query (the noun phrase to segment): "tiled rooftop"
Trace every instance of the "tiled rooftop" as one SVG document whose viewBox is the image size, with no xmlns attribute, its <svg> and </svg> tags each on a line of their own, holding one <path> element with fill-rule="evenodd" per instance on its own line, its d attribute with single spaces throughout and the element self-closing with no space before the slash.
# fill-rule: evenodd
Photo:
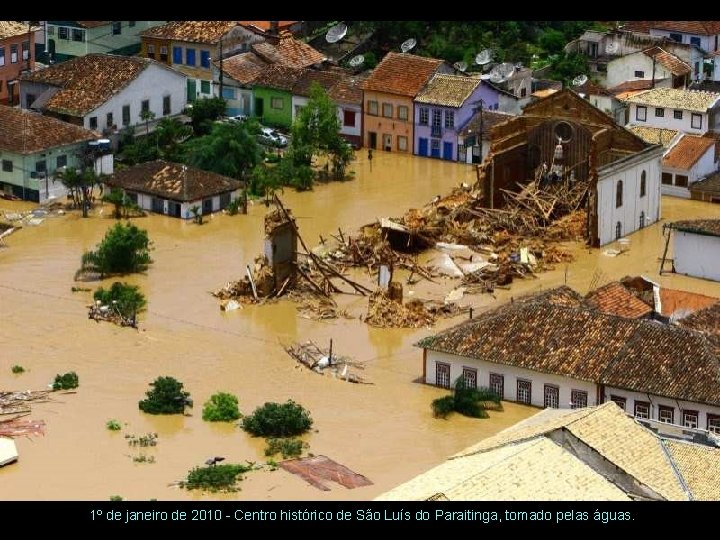
<svg viewBox="0 0 720 540">
<path fill-rule="evenodd" d="M 482 130 L 483 138 L 490 139 L 492 128 L 499 124 L 515 117 L 514 115 L 498 111 L 483 110 L 481 119 L 481 114 L 479 111 L 475 113 L 467 124 L 462 129 L 459 133 L 459 136 L 466 137 L 474 133 L 476 134 L 480 130 L 482 121 Z"/>
<path fill-rule="evenodd" d="M 672 228 L 681 231 L 694 233 L 703 235 L 716 236 L 720 236 L 720 219 L 697 219 L 695 220 L 689 220 L 677 221 L 671 224 Z"/>
<path fill-rule="evenodd" d="M 664 444 L 669 451 L 673 461 L 695 500 L 716 501 L 720 500 L 720 485 L 717 480 L 720 476 L 720 449 L 687 442 L 667 439 Z"/>
<path fill-rule="evenodd" d="M 362 104 L 363 98 L 362 85 L 367 77 L 365 74 L 359 74 L 357 75 L 345 75 L 340 80 L 329 92 L 329 97 L 337 103 L 341 103 L 358 105 Z"/>
<path fill-rule="evenodd" d="M 441 60 L 417 56 L 413 54 L 389 52 L 376 67 L 364 84 L 364 91 L 375 91 L 411 97 L 415 97 L 442 64 Z"/>
<path fill-rule="evenodd" d="M 465 102 L 481 83 L 480 80 L 464 76 L 443 74 L 436 74 L 430 80 L 425 87 L 420 92 L 414 100 L 419 103 L 424 103 L 457 108 L 462 107 Z"/>
<path fill-rule="evenodd" d="M 720 299 L 692 292 L 662 287 L 660 289 L 661 314 L 668 317 L 677 312 L 681 312 L 686 314 L 693 313 L 706 308 L 720 301 Z M 720 326 L 718 330 L 720 333 Z M 691 328 L 691 326 L 685 326 Z"/>
<path fill-rule="evenodd" d="M 75 125 L 54 118 L 41 115 L 33 112 L 0 105 L 0 150 L 22 154 L 36 153 L 60 146 L 97 139 L 99 134 Z"/>
<path fill-rule="evenodd" d="M 0 40 L 18 36 L 25 34 L 26 36 L 28 33 L 28 26 L 19 22 L 15 21 L 0 21 Z M 9 53 L 7 59 L 6 57 L 6 62 L 9 62 Z"/>
<path fill-rule="evenodd" d="M 297 79 L 292 89 L 292 94 L 307 97 L 310 95 L 310 88 L 313 83 L 317 83 L 327 92 L 333 88 L 342 78 L 343 74 L 336 71 L 322 71 L 310 69 L 306 69 Z"/>
<path fill-rule="evenodd" d="M 649 33 L 649 29 L 656 29 L 700 35 L 709 35 L 720 34 L 720 21 L 630 21 L 625 24 L 624 28 L 636 32 Z"/>
<path fill-rule="evenodd" d="M 586 304 L 604 313 L 632 319 L 639 319 L 649 315 L 653 312 L 653 308 L 638 298 L 624 286 L 618 282 L 612 282 L 608 284 L 592 291 L 586 296 Z"/>
<path fill-rule="evenodd" d="M 720 337 L 720 301 L 714 298 L 715 302 L 694 312 L 688 316 L 681 319 L 677 322 L 680 326 Z"/>
<path fill-rule="evenodd" d="M 104 54 L 87 54 L 34 72 L 23 77 L 24 80 L 47 84 L 60 88 L 45 104 L 44 108 L 54 112 L 76 116 L 83 116 L 100 106 L 139 76 L 153 61 L 145 58 L 120 56 Z"/>
<path fill-rule="evenodd" d="M 222 36 L 238 25 L 238 21 L 173 21 L 162 25 L 156 26 L 143 31 L 140 36 L 158 39 L 166 39 L 196 43 L 215 44 L 219 41 Z"/>
<path fill-rule="evenodd" d="M 287 31 L 282 31 L 278 40 L 269 38 L 267 41 L 250 45 L 253 51 L 264 60 L 269 63 L 276 63 L 292 67 L 302 68 L 307 67 L 323 62 L 327 58 L 323 54 L 304 42 L 293 37 L 291 33 Z"/>
<path fill-rule="evenodd" d="M 649 144 L 660 144 L 666 148 L 672 140 L 679 132 L 678 130 L 635 125 L 628 125 L 626 128 Z"/>
<path fill-rule="evenodd" d="M 301 68 L 295 68 L 277 64 L 267 67 L 254 81 L 254 85 L 264 87 L 291 92 L 298 80 L 303 74 L 305 70 Z"/>
<path fill-rule="evenodd" d="M 271 21 L 238 21 L 238 23 L 244 26 L 253 26 L 263 31 L 267 31 L 272 28 Z M 276 21 L 278 26 L 279 31 L 289 27 L 298 22 L 299 21 Z"/>
<path fill-rule="evenodd" d="M 269 64 L 253 52 L 245 52 L 222 60 L 222 65 L 223 73 L 241 84 L 248 84 L 252 82 L 266 69 Z M 216 60 L 213 64 L 220 69 L 220 61 Z"/>
<path fill-rule="evenodd" d="M 642 51 L 645 55 L 655 59 L 655 61 L 664 67 L 674 75 L 677 76 L 689 75 L 692 71 L 690 65 L 685 62 L 675 55 L 666 51 L 661 48 L 656 46 Z"/>
<path fill-rule="evenodd" d="M 689 189 L 691 192 L 696 191 L 698 192 L 720 194 L 720 173 L 715 173 L 700 181 L 694 183 L 689 186 Z"/>
<path fill-rule="evenodd" d="M 670 88 L 655 88 L 634 95 L 627 100 L 632 103 L 657 107 L 688 110 L 703 113 L 714 106 L 720 97 L 720 94 L 708 92 L 687 90 Z"/>
<path fill-rule="evenodd" d="M 712 148 L 714 153 L 715 140 L 705 137 L 690 135 L 686 134 L 678 141 L 662 159 L 662 163 L 663 167 L 688 170 L 704 155 Z"/>
<path fill-rule="evenodd" d="M 176 163 L 157 160 L 136 165 L 117 172 L 104 181 L 107 185 L 119 187 L 131 191 L 149 194 L 181 202 L 192 201 L 236 190 L 241 187 L 241 183 L 237 180 L 214 173 Z"/>
</svg>

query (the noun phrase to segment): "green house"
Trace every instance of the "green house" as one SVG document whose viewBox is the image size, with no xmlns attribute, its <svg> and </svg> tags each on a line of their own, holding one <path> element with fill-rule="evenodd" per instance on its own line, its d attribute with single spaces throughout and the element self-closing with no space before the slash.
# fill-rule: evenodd
<svg viewBox="0 0 720 540">
<path fill-rule="evenodd" d="M 271 126 L 290 130 L 292 123 L 292 89 L 304 70 L 280 65 L 274 65 L 267 68 L 253 83 L 254 107 L 255 116 L 259 118 L 262 123 Z"/>
</svg>

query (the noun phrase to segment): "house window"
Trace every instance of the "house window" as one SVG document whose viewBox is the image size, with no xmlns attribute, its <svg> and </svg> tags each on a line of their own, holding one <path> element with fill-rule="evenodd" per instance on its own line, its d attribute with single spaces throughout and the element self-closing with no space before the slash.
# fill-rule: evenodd
<svg viewBox="0 0 720 540">
<path fill-rule="evenodd" d="M 149 104 L 149 100 L 142 100 L 141 103 L 141 114 L 146 113 L 148 113 L 150 110 Z"/>
<path fill-rule="evenodd" d="M 639 218 L 639 228 L 641 229 L 645 227 L 645 215 L 644 211 L 641 211 Z"/>
<path fill-rule="evenodd" d="M 67 155 L 63 154 L 56 157 L 56 169 L 59 169 L 63 167 L 67 166 Z"/>
<path fill-rule="evenodd" d="M 22 43 L 22 58 L 25 62 L 29 59 L 30 53 L 30 45 L 28 41 L 26 41 Z"/>
<path fill-rule="evenodd" d="M 454 128 L 454 111 L 445 111 L 445 128 L 449 128 L 450 129 Z"/>
<path fill-rule="evenodd" d="M 348 127 L 354 127 L 356 120 L 356 111 L 344 109 L 343 112 L 343 126 Z"/>
<path fill-rule="evenodd" d="M 517 381 L 517 401 L 523 403 L 531 405 L 532 385 L 531 381 L 519 379 Z"/>
<path fill-rule="evenodd" d="M 683 410 L 683 426 L 690 428 L 698 428 L 699 422 L 698 423 L 699 417 L 698 411 L 690 410 Z"/>
<path fill-rule="evenodd" d="M 661 180 L 662 184 L 667 185 L 672 185 L 672 180 L 673 176 L 671 173 L 663 172 L 661 176 Z"/>
<path fill-rule="evenodd" d="M 200 54 L 201 62 L 201 66 L 205 68 L 209 68 L 210 66 L 210 55 L 209 51 L 201 51 Z"/>
<path fill-rule="evenodd" d="M 376 101 L 368 101 L 368 115 L 374 116 L 378 116 L 378 102 Z"/>
<path fill-rule="evenodd" d="M 128 26 L 130 27 L 134 27 L 136 25 L 136 21 L 128 21 Z"/>
<path fill-rule="evenodd" d="M 616 189 L 616 208 L 618 208 L 622 207 L 623 203 L 623 182 L 624 181 L 620 180 L 617 182 Z"/>
<path fill-rule="evenodd" d="M 678 33 L 670 33 L 669 36 L 670 39 L 676 42 L 681 43 L 682 43 L 682 34 Z"/>
<path fill-rule="evenodd" d="M 47 25 L 47 31 L 48 35 L 54 36 L 55 34 L 55 26 L 49 25 Z"/>
<path fill-rule="evenodd" d="M 673 115 L 674 115 L 674 119 L 682 120 L 683 118 L 683 111 L 681 110 L 674 110 Z"/>
<path fill-rule="evenodd" d="M 168 50 L 167 46 L 161 46 L 160 49 L 160 60 L 164 62 L 167 62 L 168 58 Z"/>
<path fill-rule="evenodd" d="M 431 156 L 439 156 L 440 148 L 440 140 L 438 139 L 431 139 Z"/>
<path fill-rule="evenodd" d="M 85 40 L 84 31 L 81 29 L 72 28 L 72 40 L 76 42 L 84 42 Z"/>
<path fill-rule="evenodd" d="M 106 127 L 108 128 L 112 128 L 114 125 L 113 113 L 112 112 L 108 112 L 106 116 Z"/>
<path fill-rule="evenodd" d="M 714 433 L 720 434 L 720 416 L 707 413 L 707 430 Z"/>
<path fill-rule="evenodd" d="M 28 92 L 25 97 L 25 108 L 29 109 L 33 106 L 32 105 L 36 99 L 36 96 L 33 94 L 29 94 Z"/>
<path fill-rule="evenodd" d="M 229 193 L 224 193 L 220 195 L 219 200 L 220 207 L 219 208 L 220 210 L 224 209 L 230 204 L 231 200 L 231 194 Z"/>
<path fill-rule="evenodd" d="M 571 409 L 583 408 L 587 407 L 588 403 L 588 393 L 585 391 L 575 390 L 571 390 Z"/>
<path fill-rule="evenodd" d="M 97 129 L 98 123 L 98 121 L 97 116 L 93 116 L 89 118 L 89 128 L 93 130 Z"/>
<path fill-rule="evenodd" d="M 463 370 L 463 380 L 466 388 L 473 388 L 473 389 L 477 388 L 477 370 L 475 369 L 464 367 Z"/>
<path fill-rule="evenodd" d="M 634 416 L 637 418 L 646 419 L 650 419 L 650 403 L 642 401 L 634 401 Z"/>
<path fill-rule="evenodd" d="M 171 95 L 167 95 L 163 97 L 163 115 L 166 116 L 170 114 L 171 114 Z"/>
<path fill-rule="evenodd" d="M 436 385 L 445 388 L 450 388 L 450 365 L 445 363 L 436 362 Z"/>
<path fill-rule="evenodd" d="M 701 41 L 700 37 L 691 37 L 690 40 L 690 44 L 699 47 L 701 47 Z"/>
<path fill-rule="evenodd" d="M 637 106 L 636 109 L 636 120 L 645 122 L 646 120 L 647 111 L 647 107 L 643 106 Z"/>
<path fill-rule="evenodd" d="M 191 66 L 195 66 L 196 64 L 196 50 L 191 48 L 187 48 L 185 52 L 186 52 L 186 65 Z"/>
<path fill-rule="evenodd" d="M 122 25 L 121 21 L 116 21 L 112 23 L 112 35 L 121 35 Z"/>
<path fill-rule="evenodd" d="M 641 174 L 640 189 L 640 197 L 644 197 L 646 194 L 646 171 L 643 170 Z"/>
<path fill-rule="evenodd" d="M 36 172 L 40 172 L 41 173 L 46 172 L 47 168 L 47 165 L 46 160 L 41 160 L 36 162 L 35 168 Z"/>
<path fill-rule="evenodd" d="M 393 116 L 393 105 L 388 103 L 383 103 L 382 108 L 382 113 L 383 117 L 390 118 L 394 117 Z"/>
<path fill-rule="evenodd" d="M 491 373 L 489 376 L 489 384 L 490 388 L 501 400 L 504 399 L 504 375 Z"/>
<path fill-rule="evenodd" d="M 236 99 L 236 89 L 232 87 L 224 86 L 223 85 L 222 96 L 224 98 L 229 100 L 233 100 Z M 296 107 L 296 115 L 298 111 Z"/>
<path fill-rule="evenodd" d="M 634 73 L 634 77 L 637 78 L 644 78 L 644 71 L 636 70 Z"/>
<path fill-rule="evenodd" d="M 211 82 L 206 80 L 201 80 L 201 93 L 208 94 L 212 93 L 211 92 Z"/>
<path fill-rule="evenodd" d="M 664 108 L 655 107 L 655 117 L 664 117 Z"/>
<path fill-rule="evenodd" d="M 173 47 L 173 63 L 176 64 L 182 64 L 182 48 L 180 47 Z"/>
<path fill-rule="evenodd" d="M 419 109 L 419 124 L 422 125 L 428 125 L 429 123 L 429 109 L 425 107 L 423 107 Z"/>
<path fill-rule="evenodd" d="M 122 125 L 127 127 L 130 123 L 130 105 L 124 105 L 122 108 Z"/>
<path fill-rule="evenodd" d="M 5 172 L 13 172 L 13 162 L 10 160 L 2 160 L 2 171 Z"/>
<path fill-rule="evenodd" d="M 273 97 L 271 99 L 271 105 L 270 105 L 272 109 L 283 109 L 284 103 L 284 102 L 283 98 Z"/>
<path fill-rule="evenodd" d="M 408 149 L 408 138 L 405 136 L 398 136 L 397 141 L 398 147 L 398 151 L 407 151 Z"/>
<path fill-rule="evenodd" d="M 615 237 L 616 240 L 621 238 L 622 236 L 622 224 L 619 220 L 616 224 Z"/>
<path fill-rule="evenodd" d="M 155 48 L 154 44 L 148 44 L 147 47 L 147 56 L 154 59 L 155 57 Z"/>
<path fill-rule="evenodd" d="M 694 129 L 702 129 L 702 114 L 692 113 L 691 116 L 691 127 Z"/>
<path fill-rule="evenodd" d="M 58 38 L 62 40 L 68 40 L 69 38 L 69 29 L 66 27 L 61 27 L 63 26 L 59 27 L 58 28 Z"/>
<path fill-rule="evenodd" d="M 559 408 L 559 387 L 552 385 L 545 384 L 544 389 L 544 408 Z"/>
<path fill-rule="evenodd" d="M 5 51 L 4 47 L 0 47 L 0 66 L 4 66 L 5 64 Z"/>
<path fill-rule="evenodd" d="M 398 106 L 397 110 L 398 118 L 398 119 L 403 120 L 408 120 L 409 114 L 409 110 L 407 106 Z"/>
<path fill-rule="evenodd" d="M 625 411 L 626 407 L 626 398 L 624 397 L 619 396 L 615 395 L 610 395 L 610 399 L 624 411 Z"/>
<path fill-rule="evenodd" d="M 13 64 L 18 62 L 18 48 L 17 44 L 15 44 L 10 46 L 11 55 L 11 63 L 14 63 Z"/>
<path fill-rule="evenodd" d="M 680 187 L 687 187 L 688 185 L 688 176 L 684 175 L 680 175 L 676 174 L 675 177 L 675 186 Z"/>
<path fill-rule="evenodd" d="M 666 406 L 660 405 L 658 407 L 658 418 L 660 422 L 674 424 L 674 408 Z"/>
<path fill-rule="evenodd" d="M 521 98 L 526 97 L 527 93 L 527 91 L 526 87 L 522 87 L 520 90 L 520 96 Z"/>
</svg>

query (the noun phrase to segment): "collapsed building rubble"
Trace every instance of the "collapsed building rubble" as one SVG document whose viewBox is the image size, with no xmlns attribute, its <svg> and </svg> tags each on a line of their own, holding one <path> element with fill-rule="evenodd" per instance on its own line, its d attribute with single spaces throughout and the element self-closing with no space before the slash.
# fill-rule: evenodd
<svg viewBox="0 0 720 540">
<path fill-rule="evenodd" d="M 360 369 L 364 369 L 364 365 L 351 361 L 349 358 L 332 353 L 332 339 L 330 349 L 321 349 L 318 345 L 311 341 L 289 345 L 284 347 L 285 351 L 300 364 L 318 374 L 329 376 L 353 383 L 367 383 L 364 379 L 350 370 Z"/>
</svg>

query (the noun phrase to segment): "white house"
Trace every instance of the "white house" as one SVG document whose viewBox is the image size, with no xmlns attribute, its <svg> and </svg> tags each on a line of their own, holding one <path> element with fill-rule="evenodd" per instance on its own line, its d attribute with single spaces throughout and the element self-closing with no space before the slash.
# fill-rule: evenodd
<svg viewBox="0 0 720 540">
<path fill-rule="evenodd" d="M 301 109 L 308 103 L 310 96 L 310 90 L 313 84 L 317 84 L 327 92 L 328 92 L 339 82 L 343 75 L 340 71 L 303 69 L 299 74 L 295 80 L 291 90 L 292 116 L 293 123 Z"/>
<path fill-rule="evenodd" d="M 702 220 L 675 221 L 671 226 L 673 230 L 673 265 L 675 272 L 701 278 L 720 281 L 720 219 L 712 219 Z"/>
<path fill-rule="evenodd" d="M 596 203 L 591 210 L 592 215 L 597 217 L 597 232 L 600 246 L 618 239 L 657 221 L 660 217 L 660 174 L 661 168 L 660 159 L 665 149 L 657 145 L 598 168 L 597 195 Z"/>
<path fill-rule="evenodd" d="M 488 387 L 496 391 L 503 399 L 546 408 L 579 408 L 603 403 L 611 400 L 636 417 L 720 433 L 720 352 L 711 337 L 701 332 L 659 322 L 608 315 L 588 307 L 577 293 L 566 287 L 559 288 L 519 299 L 420 341 L 417 345 L 423 348 L 423 379 L 426 383 L 448 388 L 461 376 L 469 386 Z M 720 225 L 716 225 L 716 234 L 720 235 Z"/>
<path fill-rule="evenodd" d="M 109 186 L 120 188 L 124 191 L 128 198 L 142 209 L 175 217 L 186 219 L 193 218 L 192 208 L 197 206 L 199 214 L 206 215 L 223 209 L 241 196 L 241 186 L 239 181 L 214 173 L 179 164 L 157 160 L 136 165 L 115 173 L 104 182 Z"/>
<path fill-rule="evenodd" d="M 186 76 L 162 63 L 146 58 L 98 54 L 89 54 L 37 71 L 23 77 L 20 84 L 21 104 L 23 108 L 33 109 L 86 128 L 101 131 L 109 135 L 124 127 L 144 125 L 143 112 L 150 111 L 156 119 L 180 114 L 186 106 Z"/>
<path fill-rule="evenodd" d="M 657 46 L 612 59 L 607 66 L 607 73 L 606 84 L 609 89 L 625 82 L 635 80 L 668 81 L 667 85 L 674 88 L 687 86 L 690 82 L 691 66 L 675 55 Z"/>
<path fill-rule="evenodd" d="M 363 94 L 361 86 L 368 75 L 356 74 L 358 75 L 345 75 L 338 82 L 329 92 L 329 96 L 337 105 L 337 112 L 340 125 L 340 134 L 346 138 L 353 146 L 357 148 L 362 146 L 362 142 Z"/>
<path fill-rule="evenodd" d="M 715 172 L 717 168 L 715 140 L 710 138 L 692 135 L 684 135 L 669 148 L 662 159 L 662 167 L 661 190 L 662 194 L 685 198 L 690 198 L 689 186 Z"/>
<path fill-rule="evenodd" d="M 676 130 L 691 134 L 701 135 L 710 130 L 719 128 L 720 117 L 717 113 L 720 94 L 711 92 L 665 88 L 655 88 L 647 91 L 635 93 L 626 100 L 630 108 L 629 119 L 631 124 L 649 126 Z"/>
</svg>

